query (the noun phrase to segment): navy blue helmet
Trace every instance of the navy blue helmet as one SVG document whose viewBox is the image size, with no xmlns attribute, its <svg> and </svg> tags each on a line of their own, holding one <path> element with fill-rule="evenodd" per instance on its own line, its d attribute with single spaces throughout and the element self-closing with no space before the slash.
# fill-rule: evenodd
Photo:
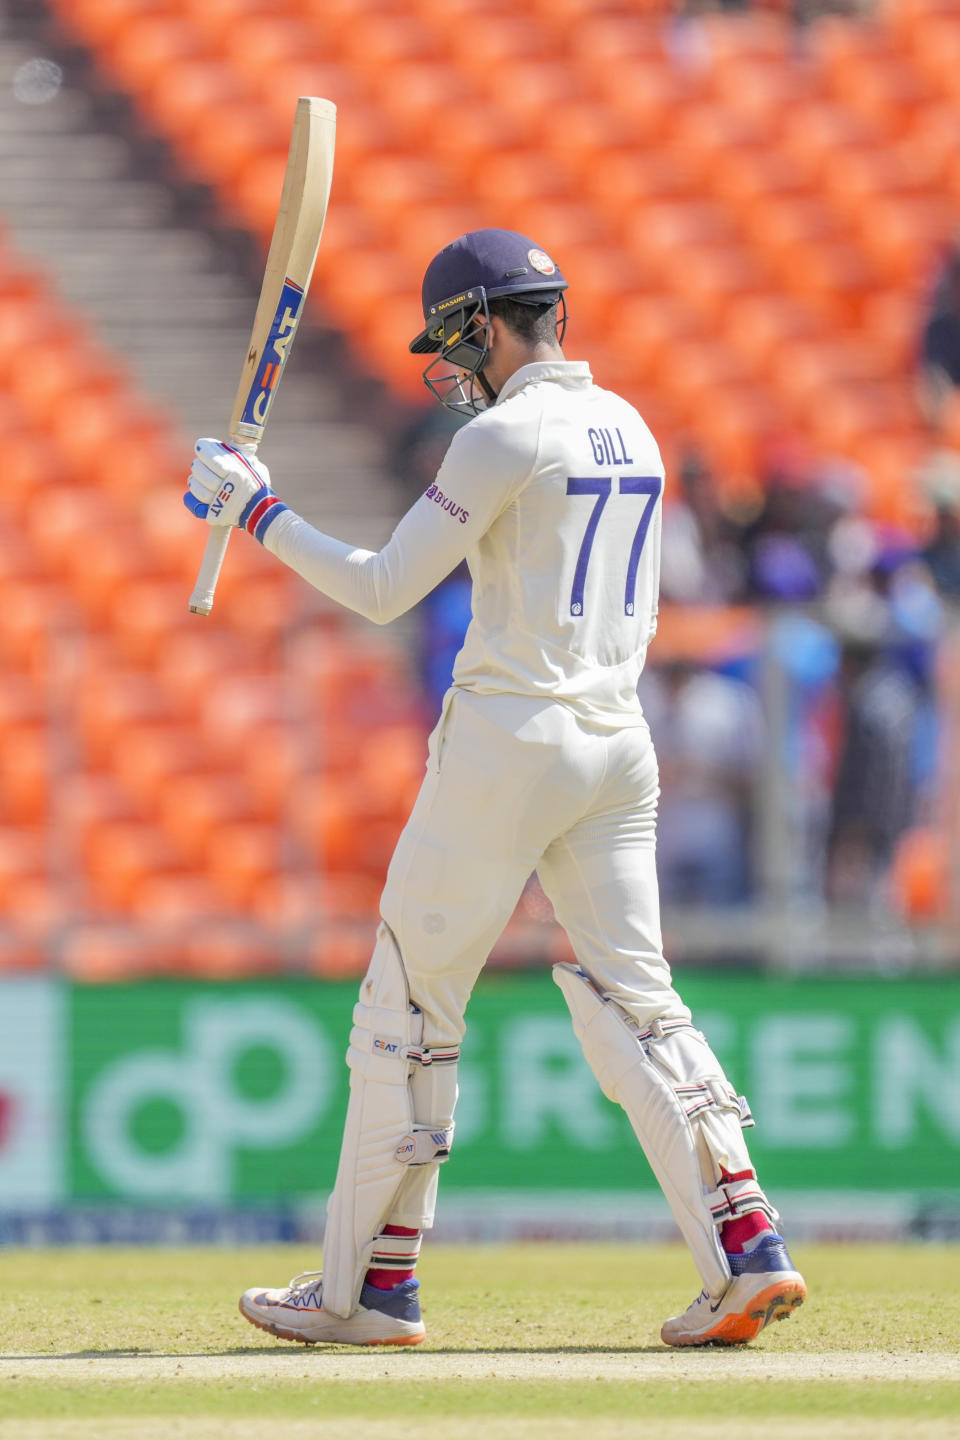
<svg viewBox="0 0 960 1440">
<path fill-rule="evenodd" d="M 495 398 L 481 373 L 487 358 L 489 301 L 502 297 L 545 310 L 560 303 L 562 310 L 560 336 L 565 322 L 563 295 L 568 283 L 549 254 L 529 238 L 512 231 L 493 228 L 466 233 L 439 252 L 429 264 L 423 281 L 422 300 L 425 327 L 410 344 L 410 352 L 437 356 L 424 370 L 424 383 L 448 409 L 473 415 Z"/>
</svg>

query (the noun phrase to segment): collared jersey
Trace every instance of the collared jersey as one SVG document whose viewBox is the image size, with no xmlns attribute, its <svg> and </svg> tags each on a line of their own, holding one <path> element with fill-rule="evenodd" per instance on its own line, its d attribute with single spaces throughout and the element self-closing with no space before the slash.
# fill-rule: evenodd
<svg viewBox="0 0 960 1440">
<path fill-rule="evenodd" d="M 515 693 L 561 700 L 590 723 L 615 727 L 642 722 L 636 687 L 657 619 L 663 468 L 657 444 L 637 411 L 622 398 L 595 385 L 586 363 L 560 361 L 525 365 L 510 378 L 493 405 L 455 434 L 436 478 L 398 524 L 388 544 L 378 553 L 355 549 L 322 534 L 290 511 L 280 516 L 266 533 L 265 546 L 325 594 L 383 624 L 416 603 L 465 558 L 472 578 L 472 619 L 454 668 L 453 685 L 479 693 Z"/>
</svg>

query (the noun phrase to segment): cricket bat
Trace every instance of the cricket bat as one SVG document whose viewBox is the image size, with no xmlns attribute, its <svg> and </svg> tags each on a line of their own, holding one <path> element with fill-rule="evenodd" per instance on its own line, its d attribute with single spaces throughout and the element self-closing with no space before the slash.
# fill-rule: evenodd
<svg viewBox="0 0 960 1440">
<path fill-rule="evenodd" d="M 228 434 L 235 443 L 257 446 L 262 439 L 269 412 L 300 321 L 324 225 L 332 178 L 337 110 L 333 101 L 303 96 L 297 102 L 280 202 L 247 354 L 236 393 Z M 211 528 L 189 608 L 194 614 L 207 615 L 212 609 L 216 587 L 229 539 L 230 527 Z"/>
</svg>

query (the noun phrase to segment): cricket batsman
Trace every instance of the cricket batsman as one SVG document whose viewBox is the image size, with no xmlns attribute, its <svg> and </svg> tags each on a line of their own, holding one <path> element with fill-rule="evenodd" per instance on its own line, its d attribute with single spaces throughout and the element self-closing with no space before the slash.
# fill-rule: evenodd
<svg viewBox="0 0 960 1440">
<path fill-rule="evenodd" d="M 702 1292 L 660 1331 L 667 1345 L 744 1344 L 801 1304 L 807 1291 L 776 1228 L 777 1212 L 759 1184 L 742 1133 L 753 1121 L 674 987 L 662 947 L 655 859 L 659 768 L 636 688 L 657 623 L 664 463 L 649 429 L 630 403 L 593 383 L 588 364 L 563 358 L 567 282 L 550 254 L 518 232 L 489 228 L 463 235 L 434 256 L 422 284 L 424 326 L 409 348 L 427 359 L 424 382 L 445 407 L 472 417 L 454 436 L 434 482 L 407 512 L 380 553 L 351 547 L 313 528 L 274 495 L 266 466 L 233 445 L 199 439 L 184 503 L 210 525 L 240 526 L 319 591 L 379 624 L 405 613 L 466 558 L 472 579 L 472 618 L 429 746 L 425 779 L 388 868 L 374 950 L 356 1005 L 347 1054 L 351 1092 L 323 1247 L 323 1272 L 299 1276 L 283 1289 L 249 1289 L 239 1302 L 246 1319 L 279 1337 L 306 1342 L 410 1345 L 424 1338 L 415 1268 L 423 1231 L 434 1224 L 438 1173 L 453 1148 L 459 1050 L 471 988 L 535 869 L 578 961 L 553 967 L 587 1061 L 605 1095 L 623 1106 L 702 1276 Z"/>
</svg>

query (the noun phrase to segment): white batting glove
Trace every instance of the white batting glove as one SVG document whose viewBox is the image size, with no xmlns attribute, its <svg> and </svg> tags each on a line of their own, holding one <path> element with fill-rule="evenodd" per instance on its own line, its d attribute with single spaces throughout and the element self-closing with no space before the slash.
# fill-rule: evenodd
<svg viewBox="0 0 960 1440">
<path fill-rule="evenodd" d="M 256 459 L 254 446 L 242 446 L 202 437 L 195 444 L 195 457 L 188 478 L 188 489 L 183 498 L 185 506 L 196 516 L 217 527 L 234 526 L 246 528 L 261 541 L 269 525 L 286 508 L 270 488 L 270 475 L 266 465 Z"/>
</svg>

